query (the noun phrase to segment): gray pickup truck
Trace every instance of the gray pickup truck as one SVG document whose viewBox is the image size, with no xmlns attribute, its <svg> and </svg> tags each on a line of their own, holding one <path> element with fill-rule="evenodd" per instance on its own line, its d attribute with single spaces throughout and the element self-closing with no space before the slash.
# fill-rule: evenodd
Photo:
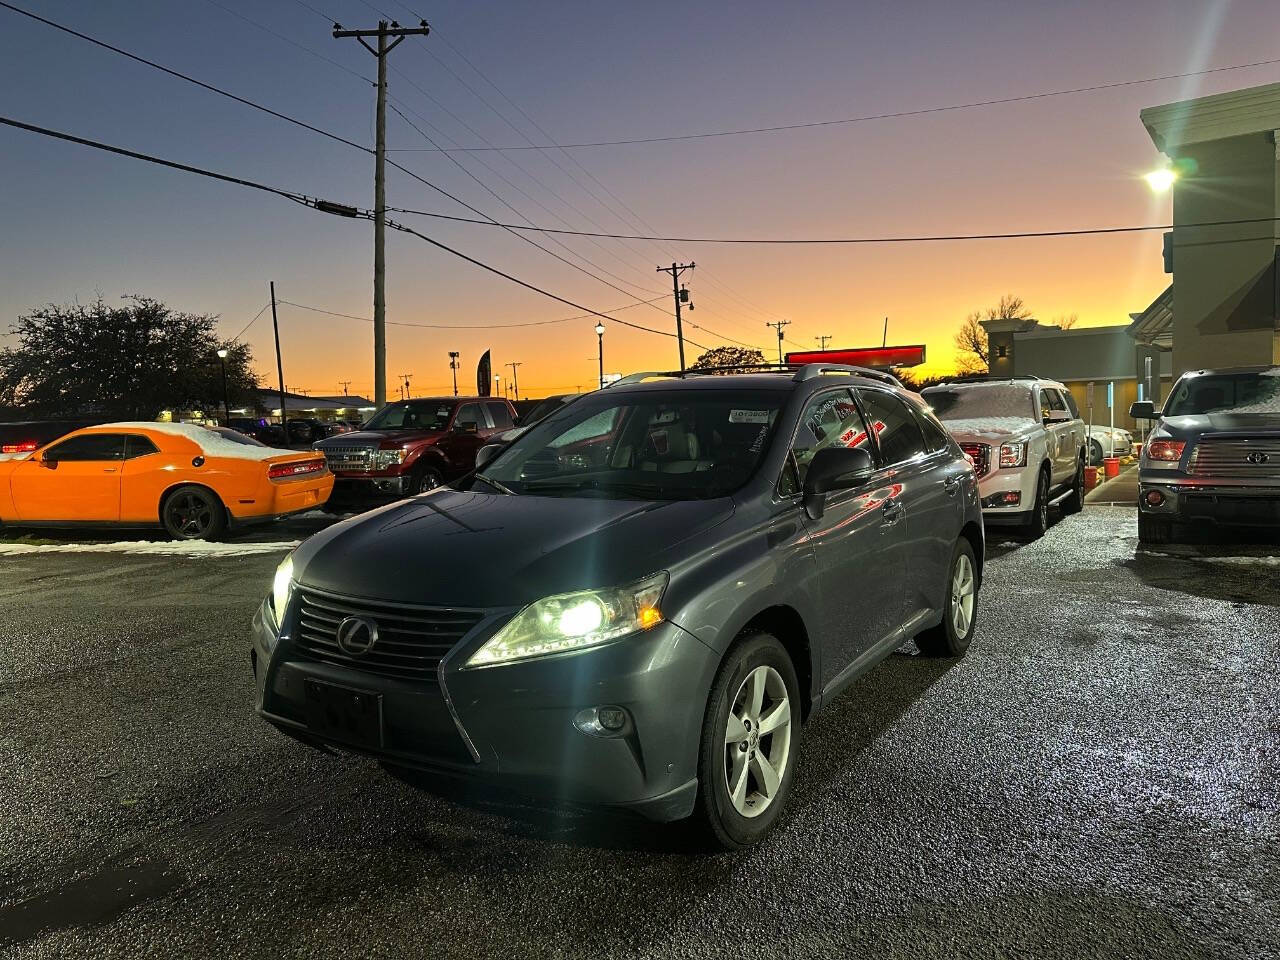
<svg viewBox="0 0 1280 960">
<path fill-rule="evenodd" d="M 1175 540 L 1180 524 L 1205 523 L 1232 526 L 1280 528 L 1280 367 L 1252 367 L 1221 370 L 1187 371 L 1175 382 L 1161 412 L 1149 401 L 1134 402 L 1129 412 L 1134 418 L 1157 420 L 1143 448 L 1139 466 L 1138 538 L 1144 543 L 1167 543 Z"/>
</svg>

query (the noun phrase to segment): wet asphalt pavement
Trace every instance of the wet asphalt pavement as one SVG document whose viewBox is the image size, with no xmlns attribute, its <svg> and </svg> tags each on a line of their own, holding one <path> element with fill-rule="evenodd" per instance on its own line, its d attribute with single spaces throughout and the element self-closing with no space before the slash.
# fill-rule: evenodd
<svg viewBox="0 0 1280 960">
<path fill-rule="evenodd" d="M 861 680 L 807 727 L 789 813 L 775 836 L 749 853 L 704 855 L 687 829 L 575 813 L 549 814 L 502 797 L 429 793 L 394 780 L 370 760 L 313 753 L 253 717 L 246 628 L 280 555 L 193 558 L 59 554 L 0 557 L 0 954 L 16 957 L 325 956 L 542 957 L 1259 957 L 1280 955 L 1280 567 L 1265 562 L 1277 547 L 1138 548 L 1133 509 L 1098 507 L 1061 521 L 1033 545 L 992 538 L 975 642 L 962 662 L 924 660 L 908 645 Z"/>
</svg>

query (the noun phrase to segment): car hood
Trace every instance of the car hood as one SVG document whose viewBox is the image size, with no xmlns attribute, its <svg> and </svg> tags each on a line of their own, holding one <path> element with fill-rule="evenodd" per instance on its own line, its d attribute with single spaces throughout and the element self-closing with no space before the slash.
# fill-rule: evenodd
<svg viewBox="0 0 1280 960">
<path fill-rule="evenodd" d="M 1156 435 L 1190 440 L 1204 433 L 1238 434 L 1252 436 L 1280 436 L 1280 414 L 1253 413 L 1249 414 L 1224 412 L 1209 414 L 1165 417 L 1160 420 Z"/>
<path fill-rule="evenodd" d="M 946 420 L 942 421 L 943 425 L 958 442 L 999 443 L 1025 439 L 1041 428 L 1041 424 L 1031 418 L 1013 417 L 983 417 L 977 418 Z"/>
<path fill-rule="evenodd" d="M 308 539 L 295 552 L 295 577 L 304 585 L 341 594 L 407 603 L 486 608 L 521 606 L 546 596 L 586 588 L 620 585 L 666 567 L 679 555 L 681 543 L 701 536 L 733 515 L 732 499 L 650 502 L 624 500 L 495 495 L 442 489 L 346 520 Z"/>
<path fill-rule="evenodd" d="M 439 439 L 444 433 L 402 429 L 400 430 L 359 430 L 340 434 L 318 441 L 314 446 L 322 450 L 329 446 L 348 446 L 353 445 L 373 447 L 396 447 L 406 442 L 416 442 L 433 441 Z"/>
</svg>

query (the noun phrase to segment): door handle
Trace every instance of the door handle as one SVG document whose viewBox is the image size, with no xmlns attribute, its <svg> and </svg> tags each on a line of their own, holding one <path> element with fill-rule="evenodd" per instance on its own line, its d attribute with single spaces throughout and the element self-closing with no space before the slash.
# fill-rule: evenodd
<svg viewBox="0 0 1280 960">
<path fill-rule="evenodd" d="M 903 511 L 901 503 L 893 498 L 885 501 L 882 507 L 883 526 L 890 526 L 897 523 L 901 519 Z"/>
<path fill-rule="evenodd" d="M 103 473 L 116 473 L 118 468 L 114 467 L 109 467 L 107 468 L 103 468 Z"/>
</svg>

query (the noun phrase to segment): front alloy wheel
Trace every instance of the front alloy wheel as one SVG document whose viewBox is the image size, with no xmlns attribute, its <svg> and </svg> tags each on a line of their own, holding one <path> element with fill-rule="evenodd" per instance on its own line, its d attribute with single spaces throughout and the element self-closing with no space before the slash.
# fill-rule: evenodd
<svg viewBox="0 0 1280 960">
<path fill-rule="evenodd" d="M 731 850 L 753 845 L 765 836 L 780 816 L 794 775 L 801 717 L 799 685 L 790 655 L 776 637 L 764 632 L 748 632 L 741 636 L 725 655 L 709 694 L 699 746 L 697 814 L 717 846 Z"/>
<path fill-rule="evenodd" d="M 777 670 L 766 664 L 752 670 L 743 681 L 730 709 L 725 738 L 726 759 L 725 763 L 726 787 L 735 810 L 745 818 L 754 818 L 764 812 L 780 792 L 780 771 L 786 770 L 791 744 L 791 707 L 785 684 Z"/>
</svg>

